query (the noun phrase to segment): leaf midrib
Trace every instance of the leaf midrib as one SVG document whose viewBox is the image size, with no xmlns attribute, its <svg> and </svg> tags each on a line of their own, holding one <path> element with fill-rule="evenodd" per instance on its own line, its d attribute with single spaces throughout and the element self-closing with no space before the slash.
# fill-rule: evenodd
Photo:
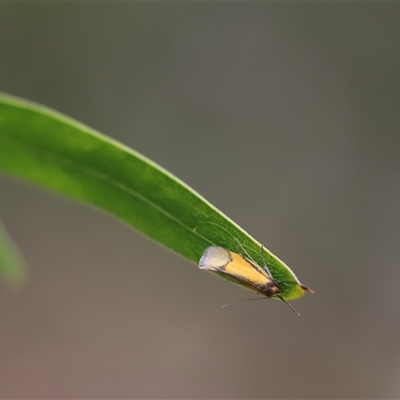
<svg viewBox="0 0 400 400">
<path fill-rule="evenodd" d="M 209 240 L 192 229 L 172 214 L 135 190 L 130 188 L 120 181 L 110 178 L 107 174 L 101 173 L 94 169 L 83 164 L 77 163 L 66 157 L 63 157 L 59 155 L 55 156 L 54 153 L 40 149 L 32 145 L 24 145 L 19 142 L 8 137 L 8 140 L 3 138 L 3 142 L 8 142 L 12 146 L 19 148 L 25 151 L 33 152 L 39 156 L 44 158 L 49 161 L 54 160 L 60 165 L 64 165 L 75 170 L 86 174 L 103 182 L 108 183 L 118 189 L 137 199 L 143 203 L 153 208 L 185 229 L 200 238 L 212 244 Z"/>
</svg>

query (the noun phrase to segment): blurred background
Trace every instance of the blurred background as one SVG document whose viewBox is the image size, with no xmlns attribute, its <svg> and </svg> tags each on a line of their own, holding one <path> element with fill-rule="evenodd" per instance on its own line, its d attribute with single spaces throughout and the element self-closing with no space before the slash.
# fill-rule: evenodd
<svg viewBox="0 0 400 400">
<path fill-rule="evenodd" d="M 0 90 L 50 106 L 138 150 L 182 179 L 287 263 L 304 283 L 317 292 L 292 303 L 301 314 L 300 319 L 280 301 L 248 302 L 221 309 L 222 304 L 254 296 L 250 292 L 204 271 L 105 214 L 1 174 L 0 178 L 0 216 L 27 259 L 30 277 L 24 290 L 15 292 L 0 286 L 0 398 L 400 398 L 400 182 L 400 4 L 387 3 L 160 3 L 0 3 Z"/>
</svg>

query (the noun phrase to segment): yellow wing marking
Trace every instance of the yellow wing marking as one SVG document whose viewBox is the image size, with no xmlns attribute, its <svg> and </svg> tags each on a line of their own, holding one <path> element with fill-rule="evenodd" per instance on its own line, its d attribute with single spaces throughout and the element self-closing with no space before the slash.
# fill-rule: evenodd
<svg viewBox="0 0 400 400">
<path fill-rule="evenodd" d="M 272 281 L 271 278 L 267 275 L 266 271 L 263 271 L 260 267 L 255 265 L 251 263 L 240 255 L 232 252 L 230 254 L 232 261 L 227 264 L 223 271 L 233 277 L 237 278 L 238 280 L 246 282 L 250 285 L 257 287 L 261 287 Z"/>
</svg>

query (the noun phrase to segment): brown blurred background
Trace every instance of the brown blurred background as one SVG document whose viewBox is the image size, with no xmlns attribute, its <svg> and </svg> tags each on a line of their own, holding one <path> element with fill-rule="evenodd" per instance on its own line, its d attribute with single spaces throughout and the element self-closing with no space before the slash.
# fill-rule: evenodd
<svg viewBox="0 0 400 400">
<path fill-rule="evenodd" d="M 0 216 L 29 262 L 29 281 L 24 290 L 15 293 L 0 286 L 0 398 L 400 398 L 400 25 L 400 5 L 395 3 L 49 3 L 22 4 L 2 3 L 0 7 L 0 90 L 46 104 L 138 150 L 181 178 L 284 260 L 304 282 L 317 292 L 292 303 L 303 314 L 299 318 L 279 301 L 248 302 L 221 309 L 221 304 L 252 297 L 252 293 L 207 273 L 103 213 L 1 175 L 0 180 Z"/>
</svg>

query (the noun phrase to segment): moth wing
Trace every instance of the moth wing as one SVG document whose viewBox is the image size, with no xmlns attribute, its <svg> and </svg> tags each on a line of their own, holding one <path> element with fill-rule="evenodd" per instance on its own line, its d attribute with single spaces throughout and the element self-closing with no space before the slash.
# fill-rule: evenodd
<svg viewBox="0 0 400 400">
<path fill-rule="evenodd" d="M 268 276 L 267 272 L 258 265 L 245 258 L 238 254 L 232 252 L 232 260 L 224 269 L 224 273 L 249 287 L 256 291 L 260 288 L 271 282 L 271 278 Z"/>
<path fill-rule="evenodd" d="M 199 268 L 202 269 L 212 271 L 219 271 L 219 272 L 223 271 L 224 267 L 232 261 L 231 253 L 227 250 L 221 247 L 217 246 L 211 246 L 206 249 L 201 258 L 199 262 Z"/>
</svg>

